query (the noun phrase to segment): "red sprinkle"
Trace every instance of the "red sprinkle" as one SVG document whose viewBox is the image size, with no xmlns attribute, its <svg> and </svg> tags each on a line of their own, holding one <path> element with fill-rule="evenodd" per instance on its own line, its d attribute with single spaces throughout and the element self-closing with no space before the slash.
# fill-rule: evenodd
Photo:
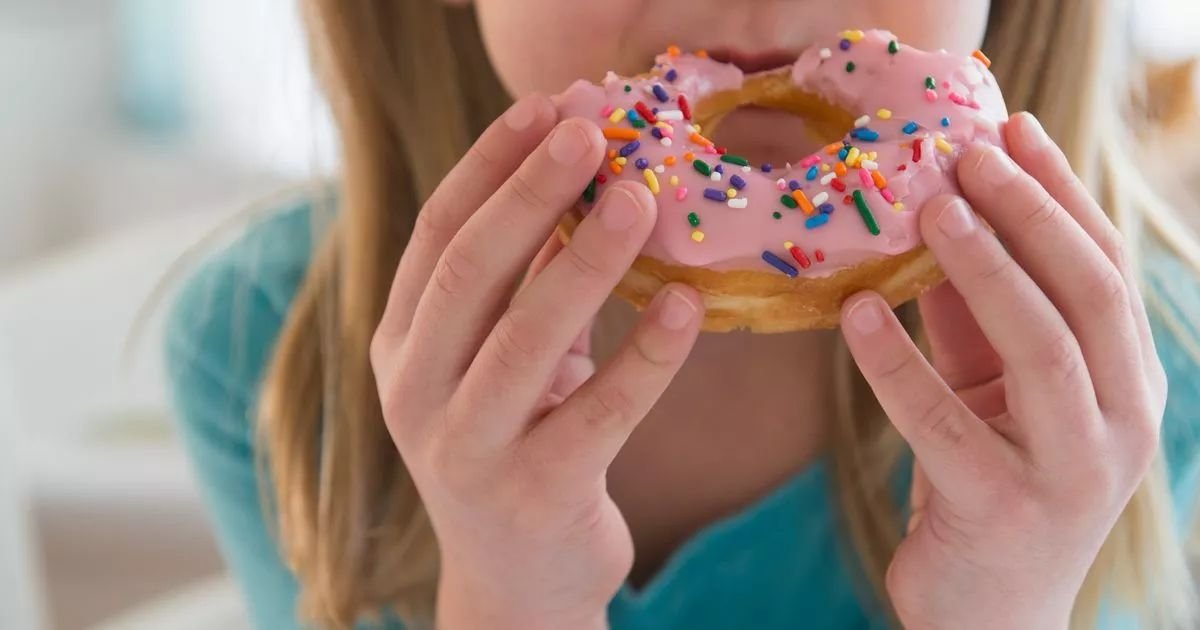
<svg viewBox="0 0 1200 630">
<path fill-rule="evenodd" d="M 727 154 L 728 150 L 726 147 L 716 147 L 716 152 L 721 155 L 723 155 Z"/>
<path fill-rule="evenodd" d="M 922 149 L 923 141 L 919 140 L 913 142 L 913 154 L 912 161 L 915 163 L 920 163 L 922 156 Z"/>
<path fill-rule="evenodd" d="M 825 256 L 822 250 L 818 249 L 813 252 L 818 263 L 819 262 L 824 262 Z"/>
<path fill-rule="evenodd" d="M 642 101 L 635 102 L 635 109 L 648 124 L 656 124 L 658 121 L 655 115 Z"/>
<path fill-rule="evenodd" d="M 603 174 L 597 174 L 596 179 L 597 183 L 602 184 L 606 183 L 607 179 L 607 177 Z"/>
<path fill-rule="evenodd" d="M 845 183 L 838 179 L 831 180 L 831 185 L 837 192 L 842 193 L 846 191 L 846 187 Z"/>
<path fill-rule="evenodd" d="M 846 205 L 852 205 L 854 204 L 854 200 L 852 196 L 850 195 L 846 195 L 843 199 L 843 203 Z"/>
<path fill-rule="evenodd" d="M 792 246 L 789 250 L 793 257 L 800 265 L 804 270 L 810 267 L 812 263 L 807 256 L 799 246 Z"/>
<path fill-rule="evenodd" d="M 906 171 L 908 167 L 907 168 L 907 164 L 902 164 L 898 166 L 897 170 L 900 171 Z"/>
<path fill-rule="evenodd" d="M 686 120 L 692 120 L 692 111 L 689 103 L 685 95 L 681 94 L 678 97 L 678 103 L 681 111 Z"/>
</svg>

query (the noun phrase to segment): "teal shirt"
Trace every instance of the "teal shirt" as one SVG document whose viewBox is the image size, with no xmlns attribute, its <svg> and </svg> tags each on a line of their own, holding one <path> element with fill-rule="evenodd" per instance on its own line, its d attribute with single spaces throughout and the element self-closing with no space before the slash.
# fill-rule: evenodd
<svg viewBox="0 0 1200 630">
<path fill-rule="evenodd" d="M 252 420 L 259 384 L 291 302 L 307 271 L 312 243 L 309 207 L 301 205 L 259 222 L 232 246 L 212 258 L 184 285 L 170 314 L 166 339 L 167 363 L 183 438 L 196 467 L 226 561 L 239 582 L 256 627 L 271 630 L 298 627 L 295 615 L 297 582 L 282 561 L 264 515 L 255 460 L 256 436 Z M 840 536 L 836 505 L 829 491 L 827 462 L 819 460 L 744 509 L 703 528 L 676 550 L 656 576 L 642 588 L 624 587 L 609 605 L 610 621 L 615 630 L 735 628 L 886 628 L 886 613 L 856 589 L 848 543 Z M 1157 248 L 1146 250 L 1146 288 L 1158 350 L 1171 381 L 1163 437 L 1181 529 L 1191 514 L 1198 478 L 1197 435 L 1200 425 L 1200 362 L 1195 341 L 1200 335 L 1186 318 L 1200 316 L 1200 284 L 1183 264 Z M 1103 628 L 1135 627 L 1128 616 L 1106 615 Z"/>
</svg>

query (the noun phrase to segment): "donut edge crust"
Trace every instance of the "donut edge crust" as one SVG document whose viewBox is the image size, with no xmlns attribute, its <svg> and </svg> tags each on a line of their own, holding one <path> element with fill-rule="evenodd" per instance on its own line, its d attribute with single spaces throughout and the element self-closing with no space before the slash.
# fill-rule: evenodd
<svg viewBox="0 0 1200 630">
<path fill-rule="evenodd" d="M 804 277 L 790 278 L 780 273 L 745 270 L 720 271 L 699 267 L 673 265 L 641 254 L 614 290 L 615 294 L 631 303 L 639 310 L 644 309 L 663 285 L 674 282 L 690 285 L 701 293 L 706 309 L 702 330 L 710 332 L 727 332 L 743 329 L 758 333 L 774 333 L 837 328 L 840 322 L 841 306 L 846 299 L 859 291 L 872 290 L 878 293 L 894 308 L 917 297 L 944 280 L 944 275 L 931 252 L 923 245 L 902 254 L 866 261 L 825 277 L 811 278 Z M 581 219 L 576 210 L 566 214 L 559 224 L 557 234 L 565 245 Z"/>
</svg>

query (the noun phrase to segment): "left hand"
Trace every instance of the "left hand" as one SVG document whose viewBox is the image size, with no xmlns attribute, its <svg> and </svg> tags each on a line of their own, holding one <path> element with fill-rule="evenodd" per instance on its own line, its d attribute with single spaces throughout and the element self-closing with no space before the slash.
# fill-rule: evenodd
<svg viewBox="0 0 1200 630">
<path fill-rule="evenodd" d="M 916 458 L 908 533 L 892 561 L 885 583 L 900 619 L 907 628 L 1066 628 L 1077 593 L 1101 546 L 1154 458 L 1166 395 L 1166 379 L 1154 348 L 1145 311 L 1118 232 L 1072 171 L 1066 159 L 1030 114 L 1017 114 L 1004 128 L 1012 159 L 995 147 L 972 147 L 958 163 L 958 179 L 968 201 L 946 195 L 932 200 L 921 212 L 921 234 L 950 280 L 921 299 L 920 306 L 932 345 L 933 365 L 926 361 L 883 300 L 873 292 L 856 295 L 843 306 L 844 335 L 859 366 L 893 424 L 911 446 Z"/>
</svg>

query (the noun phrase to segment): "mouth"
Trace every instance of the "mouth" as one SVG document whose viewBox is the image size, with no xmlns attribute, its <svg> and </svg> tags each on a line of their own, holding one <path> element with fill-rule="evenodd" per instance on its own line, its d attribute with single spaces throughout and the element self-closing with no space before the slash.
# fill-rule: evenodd
<svg viewBox="0 0 1200 630">
<path fill-rule="evenodd" d="M 794 63 L 800 55 L 801 50 L 785 50 L 781 49 L 755 52 L 751 52 L 734 49 L 714 49 L 709 51 L 710 58 L 719 62 L 732 64 L 747 74 L 751 74 L 774 69 Z"/>
</svg>

